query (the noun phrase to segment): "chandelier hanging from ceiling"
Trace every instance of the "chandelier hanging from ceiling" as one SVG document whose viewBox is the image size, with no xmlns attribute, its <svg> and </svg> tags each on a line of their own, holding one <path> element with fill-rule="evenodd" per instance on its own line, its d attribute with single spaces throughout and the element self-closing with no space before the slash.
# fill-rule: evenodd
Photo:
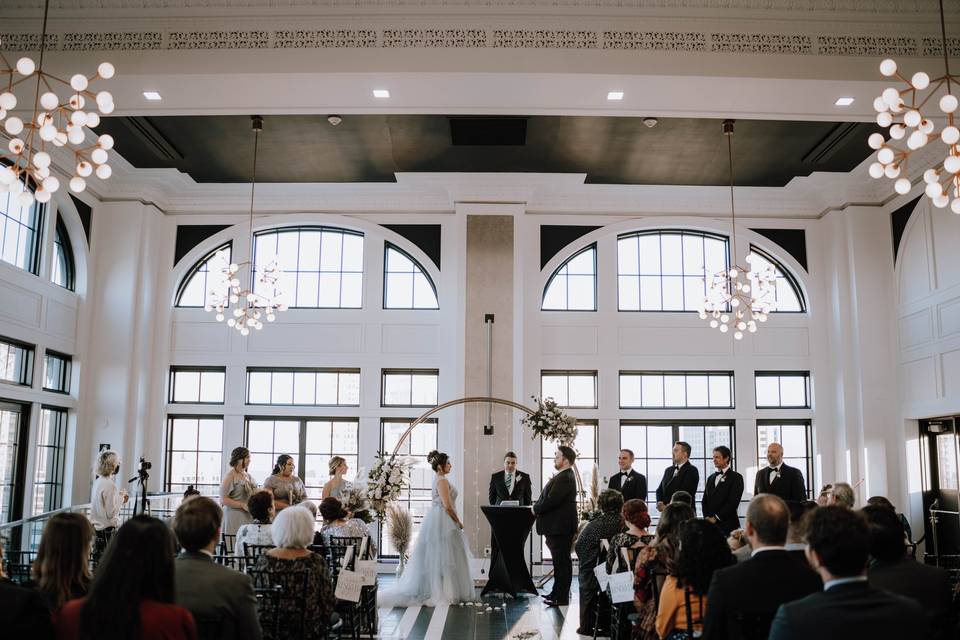
<svg viewBox="0 0 960 640">
<path fill-rule="evenodd" d="M 114 112 L 113 96 L 107 91 L 94 92 L 90 84 L 101 79 L 111 79 L 116 70 L 110 62 L 102 62 L 92 76 L 76 73 L 68 81 L 47 72 L 43 69 L 49 4 L 48 0 L 45 4 L 38 62 L 29 57 L 22 57 L 12 66 L 0 52 L 0 122 L 10 138 L 2 157 L 9 161 L 0 165 L 0 192 L 15 192 L 20 206 L 28 209 L 35 200 L 45 204 L 60 187 L 60 181 L 52 172 L 52 159 L 48 149 L 71 145 L 73 154 L 69 188 L 78 193 L 85 190 L 87 177 L 95 173 L 101 179 L 108 179 L 113 171 L 108 163 L 109 151 L 115 144 L 111 135 L 99 135 L 95 143 L 88 143 L 85 128 L 95 129 L 100 123 L 100 116 Z M 31 116 L 25 120 L 12 114 L 19 103 L 15 89 L 34 87 L 29 81 L 35 77 L 37 84 L 25 103 Z M 56 91 L 67 89 L 64 100 Z M 86 110 L 88 103 L 97 109 Z"/>
<path fill-rule="evenodd" d="M 736 223 L 735 215 L 732 140 L 734 129 L 734 120 L 724 120 L 722 126 L 723 133 L 727 140 L 730 181 L 732 264 L 727 270 L 718 272 L 706 278 L 707 292 L 698 314 L 701 319 L 710 319 L 710 326 L 726 333 L 732 330 L 735 340 L 742 340 L 744 332 L 755 333 L 759 323 L 766 322 L 768 316 L 776 307 L 776 273 L 773 265 L 750 251 L 745 257 L 747 268 L 737 264 Z"/>
<path fill-rule="evenodd" d="M 950 74 L 943 4 L 940 0 L 941 43 L 944 61 L 944 75 L 933 79 L 923 71 L 915 72 L 909 80 L 899 72 L 896 62 L 889 58 L 880 63 L 880 73 L 887 77 L 895 77 L 906 84 L 904 88 L 888 87 L 874 101 L 877 125 L 889 129 L 890 141 L 880 133 L 873 133 L 868 140 L 869 146 L 877 151 L 876 161 L 869 166 L 869 174 L 876 179 L 886 177 L 895 180 L 894 189 L 898 194 L 908 194 L 912 186 L 909 176 L 909 160 L 912 154 L 925 146 L 935 137 L 935 127 L 928 104 L 942 88 L 946 91 L 938 100 L 939 109 L 946 117 L 946 125 L 941 129 L 939 138 L 947 147 L 945 160 L 924 172 L 925 192 L 937 208 L 950 207 L 954 213 L 960 214 L 960 132 L 953 118 L 960 102 L 954 93 L 959 78 Z M 895 141 L 905 140 L 906 150 L 895 145 Z"/>
<path fill-rule="evenodd" d="M 208 300 L 204 307 L 207 312 L 215 312 L 217 321 L 225 321 L 244 336 L 248 335 L 251 329 L 260 330 L 264 327 L 263 320 L 274 322 L 278 311 L 286 310 L 287 305 L 280 301 L 281 295 L 278 285 L 281 273 L 275 259 L 265 265 L 258 265 L 254 259 L 255 241 L 253 226 L 254 204 L 259 135 L 263 128 L 263 119 L 259 116 L 252 116 L 252 129 L 254 133 L 254 146 L 249 215 L 249 259 L 241 263 L 229 262 L 229 254 L 223 250 L 217 252 L 211 260 L 209 271 L 215 280 L 208 292 Z M 243 267 L 249 267 L 248 278 L 240 278 Z M 249 283 L 249 289 L 243 282 Z M 228 311 L 232 316 L 227 318 Z"/>
</svg>

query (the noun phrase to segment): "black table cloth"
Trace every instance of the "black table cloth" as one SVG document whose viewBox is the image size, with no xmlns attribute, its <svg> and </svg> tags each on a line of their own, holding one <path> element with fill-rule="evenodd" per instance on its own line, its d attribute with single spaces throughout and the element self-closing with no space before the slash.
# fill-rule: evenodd
<svg viewBox="0 0 960 640">
<path fill-rule="evenodd" d="M 522 591 L 537 595 L 537 590 L 531 577 L 524 556 L 524 547 L 533 525 L 535 517 L 530 507 L 494 506 L 482 506 L 481 508 L 489 523 L 496 543 L 493 547 L 488 581 L 481 595 L 491 592 L 503 592 L 515 597 Z"/>
</svg>

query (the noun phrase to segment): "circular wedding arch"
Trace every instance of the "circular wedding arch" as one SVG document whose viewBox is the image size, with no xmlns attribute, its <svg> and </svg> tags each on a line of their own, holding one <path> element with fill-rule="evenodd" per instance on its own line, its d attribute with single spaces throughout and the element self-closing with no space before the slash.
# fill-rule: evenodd
<svg viewBox="0 0 960 640">
<path fill-rule="evenodd" d="M 436 413 L 451 407 L 476 403 L 481 404 L 493 404 L 510 407 L 523 412 L 528 416 L 534 415 L 535 411 L 524 405 L 513 401 L 494 397 L 472 396 L 452 400 L 442 403 L 428 410 L 413 421 L 401 435 L 390 456 L 396 456 L 400 448 L 412 432 L 415 427 L 423 423 Z M 574 463 L 573 467 L 577 489 L 577 496 L 578 512 L 582 511 L 585 496 L 579 471 Z"/>
</svg>

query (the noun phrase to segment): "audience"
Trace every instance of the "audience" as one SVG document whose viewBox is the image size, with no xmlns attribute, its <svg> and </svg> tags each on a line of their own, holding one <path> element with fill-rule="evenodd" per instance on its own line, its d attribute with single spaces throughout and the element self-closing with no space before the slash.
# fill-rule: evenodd
<svg viewBox="0 0 960 640">
<path fill-rule="evenodd" d="M 825 484 L 821 489 L 819 493 L 816 501 L 818 506 L 828 506 L 833 486 L 832 484 Z"/>
<path fill-rule="evenodd" d="M 350 513 L 345 509 L 339 499 L 331 496 L 322 500 L 319 507 L 319 513 L 325 523 L 319 532 L 322 544 L 330 544 L 331 537 L 363 537 L 368 539 L 368 548 L 367 555 L 369 559 L 377 556 L 377 549 L 370 536 L 366 523 L 357 518 L 352 518 Z M 315 535 L 315 543 L 318 542 Z"/>
<path fill-rule="evenodd" d="M 871 560 L 867 572 L 868 581 L 871 586 L 913 599 L 925 609 L 932 638 L 947 638 L 952 624 L 950 581 L 946 570 L 917 562 L 907 555 L 902 526 L 894 510 L 885 506 L 867 506 L 862 511 L 867 520 L 869 531 L 869 548 Z"/>
<path fill-rule="evenodd" d="M 743 562 L 751 557 L 752 548 L 750 542 L 743 529 L 739 529 L 732 532 L 727 538 L 727 542 L 734 556 L 736 562 Z"/>
<path fill-rule="evenodd" d="M 637 570 L 639 566 L 637 561 L 640 551 L 652 543 L 654 536 L 647 534 L 647 528 L 652 524 L 645 499 L 632 499 L 626 501 L 620 511 L 627 529 L 611 537 L 606 562 L 607 572 L 631 571 L 634 575 L 634 605 L 639 613 L 646 607 L 652 608 L 653 603 L 652 590 L 644 588 L 641 571 Z M 625 627 L 618 632 L 618 637 L 629 637 L 628 629 Z M 627 621 L 624 618 L 621 622 L 625 625 Z"/>
<path fill-rule="evenodd" d="M 785 548 L 791 557 L 809 567 L 806 555 L 806 545 L 805 541 L 806 525 L 809 513 L 818 507 L 817 502 L 810 500 L 800 502 L 791 502 L 787 503 L 790 513 L 790 521 Z"/>
<path fill-rule="evenodd" d="M 852 638 L 868 638 L 872 640 L 902 640 L 906 638 L 927 638 L 926 621 L 920 607 L 914 601 L 874 588 L 868 584 L 866 573 L 869 543 L 868 525 L 862 514 L 839 506 L 825 506 L 811 512 L 807 531 L 808 559 L 824 581 L 824 590 L 787 604 L 781 605 L 773 621 L 769 640 L 797 640 L 813 638 L 820 640 L 848 640 Z"/>
<path fill-rule="evenodd" d="M 280 511 L 272 525 L 272 536 L 277 548 L 269 550 L 258 559 L 254 572 L 267 575 L 268 585 L 280 585 L 289 593 L 295 593 L 299 600 L 283 598 L 280 602 L 279 638 L 303 638 L 311 640 L 325 637 L 325 628 L 332 622 L 331 616 L 336 602 L 330 576 L 324 559 L 305 548 L 313 542 L 314 520 L 306 509 L 291 508 Z M 264 624 L 264 638 L 272 638 L 273 630 L 270 625 Z M 303 619 L 299 618 L 296 613 L 301 602 L 303 606 Z"/>
<path fill-rule="evenodd" d="M 681 503 L 693 506 L 693 496 L 689 492 L 682 490 L 677 490 L 672 496 L 670 502 L 672 504 Z"/>
<path fill-rule="evenodd" d="M 32 581 L 25 586 L 34 588 L 43 595 L 51 612 L 58 612 L 68 600 L 85 596 L 89 589 L 91 578 L 89 562 L 94 531 L 88 520 L 83 515 L 76 513 L 59 513 L 50 518 L 45 526 L 38 549 L 37 556 L 32 567 Z"/>
<path fill-rule="evenodd" d="M 261 634 L 257 613 L 257 604 L 250 578 L 244 574 L 213 562 L 213 554 L 220 539 L 223 511 L 211 498 L 196 497 L 181 504 L 174 517 L 174 530 L 183 550 L 175 562 L 175 602 L 192 613 L 202 636 L 205 624 L 215 624 L 216 637 L 249 640 L 260 640 Z"/>
<path fill-rule="evenodd" d="M 173 539 L 166 525 L 158 519 L 143 515 L 133 517 L 117 530 L 97 567 L 89 594 L 86 598 L 71 600 L 64 606 L 58 619 L 55 623 L 59 640 L 109 640 L 193 640 L 197 638 L 197 628 L 189 611 L 174 604 L 174 580 Z"/>
<path fill-rule="evenodd" d="M 705 518 L 685 521 L 680 527 L 678 552 L 675 563 L 661 590 L 656 621 L 656 631 L 663 640 L 684 640 L 699 636 L 703 629 L 702 619 L 704 608 L 708 604 L 707 593 L 715 571 L 734 564 L 733 557 L 721 531 Z"/>
<path fill-rule="evenodd" d="M 904 514 L 896 511 L 895 506 L 886 497 L 880 496 L 873 496 L 867 500 L 867 505 L 874 506 L 880 506 L 887 507 L 896 514 L 903 528 L 906 541 L 911 544 L 913 540 L 912 532 L 912 528 Z"/>
<path fill-rule="evenodd" d="M 716 571 L 709 588 L 704 626 L 704 638 L 712 640 L 729 638 L 754 637 L 766 638 L 774 615 L 780 605 L 819 591 L 822 587 L 821 580 L 806 562 L 794 559 L 785 547 L 790 525 L 790 511 L 783 499 L 771 494 L 759 494 L 750 502 L 746 516 L 745 533 L 750 541 L 752 550 L 751 558 L 734 566 Z M 750 626 L 744 629 L 741 621 Z"/>
<path fill-rule="evenodd" d="M 847 483 L 840 482 L 834 484 L 829 497 L 828 504 L 831 505 L 844 507 L 849 509 L 853 509 L 855 502 L 855 493 L 853 487 Z"/>
<path fill-rule="evenodd" d="M 54 634 L 49 609 L 43 597 L 36 591 L 19 587 L 4 574 L 3 544 L 0 544 L 0 629 L 4 630 L 5 637 L 16 638 L 30 638 L 30 640 L 53 640 Z"/>
<path fill-rule="evenodd" d="M 576 632 L 585 635 L 592 635 L 596 621 L 602 626 L 597 635 L 609 635 L 606 627 L 609 620 L 609 608 L 601 608 L 598 618 L 597 603 L 600 594 L 597 580 L 593 570 L 598 563 L 601 540 L 610 540 L 623 530 L 624 523 L 621 514 L 624 503 L 623 495 L 617 490 L 607 488 L 599 495 L 597 504 L 601 513 L 585 525 L 576 540 L 575 549 L 579 561 L 580 627 Z"/>
<path fill-rule="evenodd" d="M 253 520 L 252 523 L 242 525 L 238 530 L 234 545 L 234 554 L 239 557 L 247 555 L 247 545 L 274 545 L 271 533 L 271 523 L 275 515 L 274 496 L 270 491 L 261 490 L 252 494 L 247 502 L 247 509 Z"/>
</svg>

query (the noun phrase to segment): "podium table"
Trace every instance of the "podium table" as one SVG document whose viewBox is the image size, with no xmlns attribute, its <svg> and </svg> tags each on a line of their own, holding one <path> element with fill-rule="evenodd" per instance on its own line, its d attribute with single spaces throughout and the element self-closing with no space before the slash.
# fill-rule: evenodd
<svg viewBox="0 0 960 640">
<path fill-rule="evenodd" d="M 488 582 L 484 588 L 481 595 L 491 592 L 503 592 L 515 597 L 521 592 L 527 592 L 536 595 L 537 591 L 524 559 L 524 547 L 533 525 L 535 517 L 530 507 L 496 506 L 482 506 L 481 508 L 491 526 L 493 536 L 496 542 L 493 548 Z"/>
</svg>

